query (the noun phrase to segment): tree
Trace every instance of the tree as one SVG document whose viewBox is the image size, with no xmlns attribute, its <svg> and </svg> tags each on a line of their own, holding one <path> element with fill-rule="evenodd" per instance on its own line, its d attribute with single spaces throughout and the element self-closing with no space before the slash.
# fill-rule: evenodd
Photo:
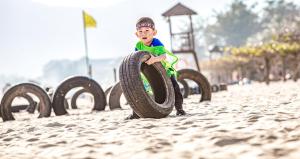
<svg viewBox="0 0 300 159">
<path fill-rule="evenodd" d="M 204 32 L 205 37 L 207 44 L 212 45 L 216 44 L 216 42 L 222 45 L 239 46 L 244 45 L 249 37 L 258 32 L 261 28 L 259 20 L 257 15 L 249 8 L 248 8 L 246 4 L 240 0 L 236 0 L 230 5 L 230 9 L 228 11 L 224 12 L 217 13 L 216 17 L 216 22 L 205 27 Z"/>
<path fill-rule="evenodd" d="M 248 39 L 248 43 L 255 44 L 263 42 L 268 42 L 274 38 L 273 36 L 277 34 L 279 33 L 277 32 L 283 32 L 286 30 L 294 30 L 300 27 L 300 11 L 299 6 L 292 2 L 287 2 L 284 0 L 267 0 L 266 3 L 267 5 L 263 8 L 262 12 L 261 23 L 262 30 Z"/>
</svg>

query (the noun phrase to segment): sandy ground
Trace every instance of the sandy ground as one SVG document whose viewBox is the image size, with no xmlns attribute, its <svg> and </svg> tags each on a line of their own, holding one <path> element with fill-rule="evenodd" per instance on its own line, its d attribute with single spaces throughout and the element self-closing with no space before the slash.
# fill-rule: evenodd
<svg viewBox="0 0 300 159">
<path fill-rule="evenodd" d="M 240 86 L 230 86 L 228 91 L 215 93 L 211 102 L 199 103 L 199 95 L 193 95 L 184 100 L 184 107 L 189 115 L 177 117 L 174 110 L 169 117 L 162 119 L 142 119 L 127 121 L 123 119 L 130 113 L 130 109 L 92 113 L 88 110 L 81 109 L 77 111 L 70 111 L 70 116 L 53 116 L 49 118 L 37 119 L 33 116 L 25 118 L 19 118 L 15 121 L 5 122 L 0 122 L 0 158 L 117 158 L 138 158 L 142 159 L 149 158 L 171 158 L 220 159 L 249 159 L 253 158 L 266 159 L 300 159 L 300 82 L 296 83 L 290 81 L 286 83 L 278 82 L 267 86 L 263 84 L 256 84 Z"/>
</svg>

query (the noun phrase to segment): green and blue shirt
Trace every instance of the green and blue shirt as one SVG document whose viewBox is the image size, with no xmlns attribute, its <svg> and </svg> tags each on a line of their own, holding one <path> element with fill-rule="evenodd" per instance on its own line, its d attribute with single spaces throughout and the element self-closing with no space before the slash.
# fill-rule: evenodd
<svg viewBox="0 0 300 159">
<path fill-rule="evenodd" d="M 166 60 L 161 61 L 161 62 L 163 66 L 166 70 L 167 74 L 169 77 L 173 76 L 177 77 L 177 72 L 174 68 L 173 66 L 178 60 L 178 59 L 174 54 L 169 51 L 165 49 L 164 45 L 156 38 L 153 38 L 152 42 L 151 42 L 150 46 L 145 45 L 144 43 L 140 41 L 136 44 L 135 51 L 146 51 L 150 53 L 155 56 L 159 56 L 165 54 L 170 56 L 175 59 L 171 62 L 170 62 Z"/>
</svg>

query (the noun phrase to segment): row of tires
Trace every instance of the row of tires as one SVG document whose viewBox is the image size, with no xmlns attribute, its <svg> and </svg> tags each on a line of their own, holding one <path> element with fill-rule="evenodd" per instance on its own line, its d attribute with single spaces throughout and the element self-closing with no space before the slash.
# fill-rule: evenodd
<svg viewBox="0 0 300 159">
<path fill-rule="evenodd" d="M 227 85 L 223 83 L 222 83 L 218 85 L 217 84 L 211 85 L 211 91 L 213 92 L 226 91 L 227 89 Z"/>
<path fill-rule="evenodd" d="M 74 88 L 79 88 L 72 96 L 70 104 L 72 109 L 78 108 L 76 104 L 77 98 L 83 93 L 90 93 L 94 99 L 94 103 L 92 110 L 97 111 L 101 111 L 105 110 L 107 104 L 111 110 L 116 109 L 121 109 L 120 98 L 123 93 L 128 103 L 131 107 L 140 117 L 161 118 L 167 116 L 172 110 L 174 106 L 175 98 L 172 84 L 164 69 L 160 63 L 156 63 L 152 65 L 148 65 L 144 63 L 151 56 L 146 52 L 136 52 L 124 58 L 119 70 L 119 77 L 120 81 L 113 86 L 108 88 L 104 92 L 100 85 L 94 80 L 88 77 L 82 76 L 76 76 L 68 78 L 60 83 L 52 95 L 47 94 L 47 91 L 35 84 L 31 83 L 23 83 L 15 85 L 6 91 L 1 100 L 0 109 L 0 114 L 3 120 L 4 121 L 13 120 L 15 119 L 12 112 L 16 112 L 21 109 L 27 109 L 28 113 L 33 113 L 36 109 L 39 113 L 38 117 L 50 117 L 52 110 L 57 115 L 63 115 L 68 114 L 67 108 L 69 107 L 66 101 L 66 94 Z M 184 69 L 179 71 L 178 81 L 180 82 L 186 79 L 194 81 L 199 87 L 201 91 L 200 102 L 204 101 L 211 100 L 211 88 L 207 79 L 199 72 L 189 69 Z M 12 102 L 17 97 L 23 97 L 28 101 L 29 105 L 25 105 L 16 107 L 12 107 Z M 145 89 L 140 76 L 141 72 L 145 75 L 151 87 L 153 94 L 150 95 Z M 38 99 L 37 101 L 33 100 L 32 95 L 33 95 Z M 105 96 L 108 95 L 108 104 Z"/>
</svg>

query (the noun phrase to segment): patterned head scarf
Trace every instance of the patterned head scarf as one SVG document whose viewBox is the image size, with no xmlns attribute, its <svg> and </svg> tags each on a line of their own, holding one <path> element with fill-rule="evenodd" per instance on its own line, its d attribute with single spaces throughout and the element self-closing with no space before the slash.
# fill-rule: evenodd
<svg viewBox="0 0 300 159">
<path fill-rule="evenodd" d="M 139 19 L 136 24 L 136 29 L 138 29 L 142 27 L 149 27 L 153 29 L 155 29 L 155 25 L 153 20 L 151 18 L 147 17 L 143 17 Z"/>
</svg>

